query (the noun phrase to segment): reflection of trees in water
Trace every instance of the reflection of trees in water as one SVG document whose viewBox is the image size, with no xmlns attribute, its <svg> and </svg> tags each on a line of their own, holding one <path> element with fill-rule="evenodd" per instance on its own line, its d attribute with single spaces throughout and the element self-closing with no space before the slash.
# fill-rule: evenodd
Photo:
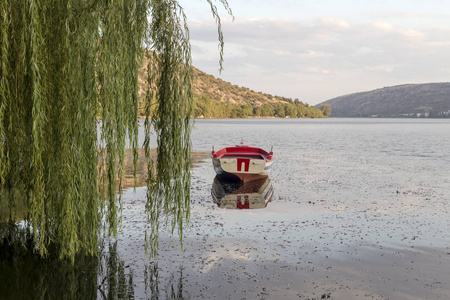
<svg viewBox="0 0 450 300">
<path fill-rule="evenodd" d="M 183 268 L 181 265 L 179 271 L 179 277 L 177 281 L 175 278 L 174 273 L 172 273 L 169 279 L 164 285 L 163 294 L 161 294 L 160 285 L 161 287 L 161 281 L 159 277 L 159 272 L 160 270 L 157 263 L 151 263 L 150 265 L 146 265 L 144 272 L 145 284 L 145 291 L 147 295 L 150 294 L 152 300 L 158 300 L 160 296 L 163 299 L 190 299 L 190 296 L 183 296 Z"/>
<path fill-rule="evenodd" d="M 124 263 L 117 255 L 115 243 L 109 245 L 109 253 L 100 252 L 98 258 L 87 255 L 77 254 L 73 265 L 68 261 L 57 259 L 58 249 L 53 245 L 49 245 L 49 254 L 47 258 L 43 258 L 38 255 L 32 235 L 29 230 L 12 223 L 6 224 L 2 223 L 0 227 L 0 299 L 7 299 L 130 299 L 134 298 L 132 274 L 126 274 Z"/>
<path fill-rule="evenodd" d="M 49 245 L 49 254 L 47 258 L 42 258 L 37 254 L 33 237 L 29 230 L 14 224 L 11 223 L 7 224 L 0 224 L 0 294 L 3 299 L 96 299 L 97 262 L 97 258 L 83 255 L 77 255 L 74 266 L 69 262 L 58 259 L 56 253 L 58 253 L 54 245 Z"/>
<path fill-rule="evenodd" d="M 101 244 L 98 257 L 78 254 L 73 265 L 68 261 L 58 259 L 58 250 L 54 244 L 49 246 L 49 254 L 47 258 L 43 258 L 38 255 L 31 233 L 26 227 L 11 223 L 0 223 L 0 299 L 103 299 L 134 299 L 135 295 L 132 269 L 119 257 L 117 249 L 117 242 L 109 243 L 106 247 L 105 243 Z M 190 299 L 183 295 L 183 268 L 176 272 L 178 279 L 172 274 L 168 280 L 160 280 L 159 275 L 160 270 L 157 264 L 149 264 L 144 268 L 145 293 L 149 299 Z"/>
<path fill-rule="evenodd" d="M 99 269 L 97 273 L 99 277 L 98 280 L 98 289 L 101 299 L 134 299 L 133 274 L 131 269 L 127 266 L 125 266 L 125 262 L 121 260 L 117 252 L 117 242 L 109 243 L 108 253 L 102 253 L 99 257 Z M 130 271 L 127 275 L 125 271 L 127 269 Z"/>
</svg>

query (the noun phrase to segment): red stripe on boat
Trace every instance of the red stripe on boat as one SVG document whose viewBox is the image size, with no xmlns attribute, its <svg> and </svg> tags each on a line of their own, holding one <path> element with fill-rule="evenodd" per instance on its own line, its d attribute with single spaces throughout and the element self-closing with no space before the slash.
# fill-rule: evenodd
<svg viewBox="0 0 450 300">
<path fill-rule="evenodd" d="M 242 163 L 246 164 L 245 165 L 245 172 L 248 172 L 249 170 L 250 159 L 248 158 L 237 158 L 237 171 L 242 171 Z"/>
<path fill-rule="evenodd" d="M 237 195 L 237 209 L 249 209 L 250 207 L 249 201 L 249 197 L 248 195 L 244 195 L 244 196 L 239 195 L 238 197 Z M 244 198 L 242 199 L 242 196 Z M 244 200 L 245 201 L 241 201 L 243 200 Z"/>
</svg>

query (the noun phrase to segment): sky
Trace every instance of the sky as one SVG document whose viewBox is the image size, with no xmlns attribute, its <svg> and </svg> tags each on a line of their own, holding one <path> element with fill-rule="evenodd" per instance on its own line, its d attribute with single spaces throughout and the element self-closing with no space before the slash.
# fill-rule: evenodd
<svg viewBox="0 0 450 300">
<path fill-rule="evenodd" d="M 220 1 L 211 0 L 217 7 L 220 15 L 225 44 L 223 71 L 219 73 L 219 57 L 217 28 L 207 0 L 178 0 L 187 15 L 192 51 L 193 65 L 203 71 L 236 85 L 247 87 L 255 91 L 296 99 L 314 105 L 338 96 L 402 84 L 438 82 L 448 82 L 450 78 L 450 1 L 443 0 L 409 1 L 396 0 L 227 0 L 235 19 L 228 15 Z"/>
</svg>

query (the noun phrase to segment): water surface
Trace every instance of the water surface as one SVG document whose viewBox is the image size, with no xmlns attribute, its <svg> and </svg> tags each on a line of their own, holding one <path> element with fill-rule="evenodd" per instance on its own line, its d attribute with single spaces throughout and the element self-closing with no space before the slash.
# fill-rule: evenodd
<svg viewBox="0 0 450 300">
<path fill-rule="evenodd" d="M 113 257 L 121 268 L 113 269 L 125 279 L 115 281 L 126 293 L 115 292 L 114 297 L 131 296 L 137 299 L 200 299 L 321 299 L 450 299 L 449 269 L 450 257 L 450 218 L 448 206 L 450 198 L 450 120 L 413 119 L 236 119 L 232 120 L 197 120 L 192 135 L 192 146 L 197 155 L 196 167 L 192 171 L 192 213 L 190 227 L 185 230 L 184 245 L 181 252 L 178 239 L 163 231 L 161 235 L 160 255 L 156 261 L 149 262 L 145 255 L 143 233 L 146 227 L 145 204 L 145 188 L 126 190 L 124 196 L 123 229 L 112 251 L 105 247 L 105 257 Z M 211 194 L 215 176 L 208 153 L 214 145 L 215 150 L 241 142 L 241 137 L 246 143 L 268 150 L 273 146 L 274 158 L 270 179 L 274 195 L 265 208 L 251 209 L 223 209 L 214 203 Z M 101 272 L 96 278 L 98 300 L 107 297 L 106 274 Z"/>
</svg>

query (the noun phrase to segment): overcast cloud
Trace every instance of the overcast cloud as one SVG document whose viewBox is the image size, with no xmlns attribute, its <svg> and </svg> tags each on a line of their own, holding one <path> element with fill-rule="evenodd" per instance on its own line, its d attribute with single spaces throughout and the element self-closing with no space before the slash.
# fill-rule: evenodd
<svg viewBox="0 0 450 300">
<path fill-rule="evenodd" d="M 280 3 L 285 3 L 285 9 L 300 9 L 294 1 L 267 1 L 261 1 L 262 11 L 260 16 L 244 11 L 242 15 L 236 12 L 240 8 L 239 1 L 229 2 L 233 9 L 236 18 L 234 22 L 222 12 L 222 24 L 225 40 L 225 54 L 224 71 L 219 76 L 217 34 L 217 29 L 213 20 L 208 18 L 208 12 L 197 12 L 205 17 L 200 17 L 186 9 L 188 15 L 193 54 L 193 64 L 201 70 L 235 84 L 266 93 L 299 99 L 310 104 L 315 104 L 341 95 L 400 84 L 450 81 L 450 15 L 443 9 L 436 8 L 411 11 L 409 7 L 391 7 L 378 9 L 362 6 L 354 12 L 343 9 L 334 9 L 322 3 L 323 12 L 315 10 L 311 2 L 309 8 L 302 7 L 302 13 L 294 14 L 286 13 L 286 18 L 280 18 L 277 10 Z M 431 1 L 429 5 L 437 5 L 441 1 Z M 275 16 L 271 18 L 270 7 L 272 7 Z M 241 1 L 247 5 L 258 2 Z M 315 12 L 308 16 L 308 9 Z M 344 5 L 347 1 L 338 2 Z"/>
</svg>

